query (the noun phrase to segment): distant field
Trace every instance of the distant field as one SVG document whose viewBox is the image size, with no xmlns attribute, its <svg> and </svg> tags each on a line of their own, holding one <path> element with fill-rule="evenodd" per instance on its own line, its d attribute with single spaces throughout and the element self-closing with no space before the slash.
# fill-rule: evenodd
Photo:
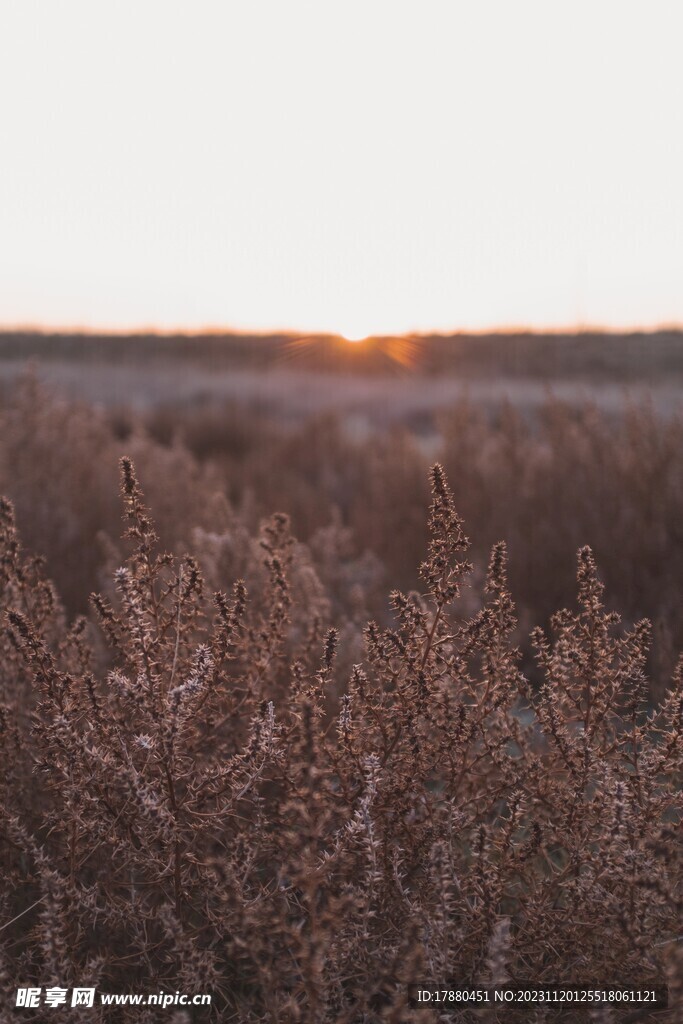
<svg viewBox="0 0 683 1024">
<path fill-rule="evenodd" d="M 504 397 L 522 410 L 543 404 L 550 390 L 554 396 L 571 402 L 591 400 L 610 413 L 623 405 L 625 396 L 641 399 L 646 393 L 663 413 L 678 407 L 683 383 L 683 333 L 671 331 L 652 334 L 608 335 L 501 335 L 370 339 L 357 345 L 332 337 L 245 336 L 239 335 L 172 336 L 146 335 L 125 336 L 0 333 L 0 385 L 8 388 L 31 360 L 40 379 L 53 384 L 67 396 L 113 407 L 126 405 L 137 408 L 245 405 L 265 418 L 296 422 L 323 412 L 339 413 L 352 430 L 363 430 L 396 422 L 408 423 L 417 433 L 430 433 L 434 411 L 450 406 L 465 394 L 478 405 L 494 407 Z"/>
<path fill-rule="evenodd" d="M 511 333 L 484 335 L 414 335 L 401 339 L 375 337 L 354 345 L 334 336 L 212 334 L 198 335 L 167 335 L 145 334 L 121 335 L 0 332 L 0 362 L 29 358 L 54 361 L 73 361 L 91 366 L 100 363 L 138 366 L 147 362 L 187 363 L 213 370 L 249 369 L 260 370 L 289 366 L 299 369 L 360 374 L 392 375 L 401 367 L 394 354 L 399 350 L 412 371 L 429 376 L 442 374 L 463 376 L 469 379 L 503 376 L 542 379 L 567 378 L 593 381 L 656 382 L 673 377 L 683 381 L 683 331 L 670 330 L 650 333 L 612 334 L 585 332 L 574 334 Z"/>
</svg>

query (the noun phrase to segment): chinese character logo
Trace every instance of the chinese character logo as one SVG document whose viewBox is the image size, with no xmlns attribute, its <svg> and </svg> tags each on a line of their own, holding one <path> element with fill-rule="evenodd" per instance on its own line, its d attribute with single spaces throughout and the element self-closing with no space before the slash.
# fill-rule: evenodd
<svg viewBox="0 0 683 1024">
<path fill-rule="evenodd" d="M 59 987 L 53 987 L 51 988 L 47 988 L 45 994 L 45 1004 L 53 1008 L 62 1005 L 66 1005 L 67 989 Z"/>
<path fill-rule="evenodd" d="M 18 1007 L 33 1008 L 40 1006 L 40 998 L 41 988 L 19 988 L 17 992 L 15 1005 Z"/>
<path fill-rule="evenodd" d="M 72 994 L 71 1007 L 77 1006 L 94 1007 L 95 988 L 74 988 Z"/>
</svg>

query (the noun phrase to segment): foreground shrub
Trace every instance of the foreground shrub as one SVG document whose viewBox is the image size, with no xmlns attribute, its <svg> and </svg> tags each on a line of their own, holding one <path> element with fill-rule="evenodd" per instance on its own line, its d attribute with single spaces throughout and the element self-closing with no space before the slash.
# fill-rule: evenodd
<svg viewBox="0 0 683 1024">
<path fill-rule="evenodd" d="M 503 543 L 494 546 L 480 599 L 464 593 L 471 576 L 467 540 L 441 466 L 433 467 L 428 552 L 420 571 L 425 593 L 392 593 L 393 628 L 368 623 L 352 669 L 338 661 L 339 630 L 325 623 L 333 606 L 283 514 L 263 522 L 258 541 L 242 536 L 244 581 L 208 594 L 204 576 L 217 579 L 216 538 L 198 535 L 206 568 L 192 554 L 178 559 L 162 552 L 131 461 L 122 459 L 122 489 L 130 555 L 114 575 L 115 591 L 92 596 L 93 618 L 69 623 L 39 564 L 21 554 L 10 503 L 0 508 L 0 592 L 3 602 L 1 739 L 8 772 L 2 796 L 4 969 L 7 985 L 95 985 L 103 992 L 211 992 L 214 1018 L 227 1021 L 394 1022 L 439 1020 L 435 1010 L 410 1008 L 407 988 L 414 983 L 515 981 L 643 985 L 670 979 L 674 1003 L 681 983 L 681 773 L 683 766 L 683 673 L 656 709 L 648 706 L 645 666 L 651 634 L 647 622 L 624 631 L 605 605 L 591 550 L 578 552 L 578 609 L 555 614 L 550 634 L 532 633 L 541 684 L 532 686 L 521 670 Z M 157 1020 L 159 1011 L 90 1010 L 87 1020 Z M 576 1007 L 547 1019 L 583 1020 Z"/>
</svg>

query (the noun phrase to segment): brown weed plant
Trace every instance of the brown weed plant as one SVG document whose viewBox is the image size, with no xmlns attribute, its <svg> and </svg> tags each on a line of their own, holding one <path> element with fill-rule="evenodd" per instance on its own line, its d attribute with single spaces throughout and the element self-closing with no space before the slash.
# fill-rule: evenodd
<svg viewBox="0 0 683 1024">
<path fill-rule="evenodd" d="M 16 985 L 95 985 L 104 992 L 211 992 L 215 1020 L 251 1022 L 394 1022 L 439 1020 L 434 1010 L 410 1008 L 409 986 L 416 983 L 533 981 L 643 984 L 670 980 L 674 1020 L 682 1022 L 680 786 L 683 763 L 683 674 L 680 667 L 661 705 L 649 709 L 644 665 L 651 637 L 648 622 L 622 631 L 618 616 L 605 610 L 594 558 L 586 547 L 578 555 L 578 609 L 554 615 L 551 634 L 532 633 L 542 684 L 534 687 L 521 672 L 503 543 L 493 547 L 481 599 L 471 612 L 469 544 L 441 466 L 433 466 L 428 553 L 420 571 L 425 593 L 393 592 L 394 626 L 367 625 L 357 663 L 347 672 L 337 662 L 338 630 L 322 624 L 330 606 L 305 597 L 311 581 L 284 514 L 264 522 L 257 544 L 243 536 L 251 582 L 208 594 L 204 575 L 216 576 L 216 566 L 162 553 L 130 458 L 121 461 L 123 503 L 131 554 L 114 574 L 114 590 L 92 596 L 93 617 L 68 623 L 53 587 L 19 547 L 11 503 L 0 505 L 0 592 L 3 606 L 1 734 L 6 775 L 2 792 L 2 968 L 10 1002 Z M 157 1010 L 84 1010 L 82 1020 L 158 1020 Z M 78 1011 L 52 1010 L 49 1019 L 78 1019 Z M 637 1019 L 630 1008 L 599 1019 Z M 203 557 L 216 557 L 204 533 Z M 481 1019 L 466 1010 L 447 1019 Z"/>
</svg>

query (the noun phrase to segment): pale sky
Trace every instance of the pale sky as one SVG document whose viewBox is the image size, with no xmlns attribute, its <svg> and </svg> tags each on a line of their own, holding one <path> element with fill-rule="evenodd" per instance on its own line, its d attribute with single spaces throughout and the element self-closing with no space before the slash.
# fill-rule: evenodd
<svg viewBox="0 0 683 1024">
<path fill-rule="evenodd" d="M 515 325 L 566 326 L 589 323 L 618 327 L 683 322 L 683 6 L 679 0 L 540 0 L 415 0 L 310 0 L 187 0 L 0 0 L 0 325 L 191 328 L 207 326 L 330 331 L 349 335 Z"/>
</svg>

